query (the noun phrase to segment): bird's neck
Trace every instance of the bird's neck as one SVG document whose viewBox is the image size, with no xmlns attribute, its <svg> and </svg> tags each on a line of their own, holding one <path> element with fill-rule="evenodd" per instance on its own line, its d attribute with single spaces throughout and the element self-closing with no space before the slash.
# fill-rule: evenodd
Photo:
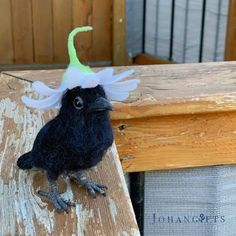
<svg viewBox="0 0 236 236">
<path fill-rule="evenodd" d="M 107 123 L 111 123 L 110 122 L 109 112 L 102 112 L 100 113 L 92 113 L 80 115 L 68 114 L 60 114 L 59 113 L 58 118 L 62 119 L 65 123 L 65 127 L 66 126 L 77 128 L 80 128 L 100 126 L 107 125 Z"/>
</svg>

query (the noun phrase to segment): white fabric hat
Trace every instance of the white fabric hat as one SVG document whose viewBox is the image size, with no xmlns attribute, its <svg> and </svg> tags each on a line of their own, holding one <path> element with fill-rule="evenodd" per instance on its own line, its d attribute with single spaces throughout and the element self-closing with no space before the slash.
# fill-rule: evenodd
<svg viewBox="0 0 236 236">
<path fill-rule="evenodd" d="M 106 68 L 96 73 L 91 70 L 91 68 L 80 63 L 79 59 L 77 58 L 76 51 L 74 45 L 74 36 L 78 33 L 92 30 L 92 27 L 88 26 L 84 27 L 80 27 L 76 28 L 69 34 L 68 41 L 68 50 L 70 59 L 70 63 L 68 67 L 63 75 L 61 85 L 57 88 L 54 89 L 49 87 L 40 81 L 35 81 L 32 86 L 35 91 L 39 94 L 47 98 L 36 100 L 22 95 L 22 101 L 29 107 L 41 110 L 44 110 L 56 107 L 60 107 L 63 94 L 65 93 L 67 89 L 72 89 L 78 86 L 82 88 L 95 88 L 98 84 L 102 86 L 105 92 L 108 99 L 115 101 L 123 101 L 128 98 L 129 92 L 137 88 L 140 81 L 136 79 L 121 81 L 125 78 L 131 75 L 135 71 L 130 70 L 117 74 L 113 75 L 113 68 Z"/>
</svg>

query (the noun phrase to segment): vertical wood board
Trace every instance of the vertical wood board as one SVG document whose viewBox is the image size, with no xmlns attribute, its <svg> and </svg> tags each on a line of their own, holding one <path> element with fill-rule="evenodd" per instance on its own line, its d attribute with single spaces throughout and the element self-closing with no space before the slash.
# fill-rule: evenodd
<svg viewBox="0 0 236 236">
<path fill-rule="evenodd" d="M 93 24 L 93 17 L 92 13 L 93 5 L 93 1 L 91 0 L 83 0 L 79 1 L 77 0 L 73 0 L 73 27 L 83 26 L 88 25 L 92 26 Z M 85 32 L 80 34 L 75 37 L 74 41 L 78 56 L 82 62 L 91 61 L 92 59 L 92 31 L 88 32 Z"/>
<path fill-rule="evenodd" d="M 53 25 L 52 18 L 52 0 L 32 0 L 33 27 L 34 41 L 34 48 L 35 62 L 38 63 L 52 63 L 53 61 L 53 32 L 52 23 Z"/>
<path fill-rule="evenodd" d="M 235 60 L 236 58 L 236 47 L 235 49 L 236 41 L 236 0 L 230 0 L 229 8 L 229 12 L 227 30 L 226 45 L 225 56 L 225 60 Z"/>
<path fill-rule="evenodd" d="M 33 42 L 32 11 L 32 4 L 31 0 L 15 0 L 17 1 L 12 1 L 12 27 L 14 39 L 14 48 L 15 54 L 14 59 L 16 64 L 22 64 L 33 63 L 34 60 L 33 55 L 34 57 L 33 46 Z"/>
<path fill-rule="evenodd" d="M 1 23 L 0 32 L 0 64 L 10 64 L 14 62 L 14 51 L 13 47 L 12 28 L 11 9 L 11 2 L 8 0 L 0 0 L 0 25 Z"/>
<path fill-rule="evenodd" d="M 55 0 L 57 1 L 53 1 L 53 53 L 54 59 L 53 57 L 54 62 L 67 62 L 67 64 L 69 60 L 67 48 L 67 41 L 68 35 L 70 32 L 72 28 L 72 17 L 71 10 L 73 6 L 72 4 L 72 0 Z"/>
<path fill-rule="evenodd" d="M 93 60 L 97 61 L 100 60 L 104 61 L 109 60 L 111 61 L 111 46 L 112 34 L 111 36 L 112 28 L 112 23 L 111 19 L 112 19 L 111 13 L 112 7 L 112 1 L 110 0 L 105 0 L 101 1 L 97 0 L 93 0 L 93 24 L 94 30 L 92 36 L 93 36 L 92 41 L 93 55 L 92 53 L 93 59 Z"/>
<path fill-rule="evenodd" d="M 113 37 L 112 44 L 112 61 L 114 66 L 125 65 L 127 64 L 128 60 L 128 58 L 126 52 L 126 33 L 125 29 L 126 21 L 125 12 L 126 6 L 125 8 L 126 3 L 125 0 L 113 0 L 113 26 L 112 33 Z"/>
</svg>

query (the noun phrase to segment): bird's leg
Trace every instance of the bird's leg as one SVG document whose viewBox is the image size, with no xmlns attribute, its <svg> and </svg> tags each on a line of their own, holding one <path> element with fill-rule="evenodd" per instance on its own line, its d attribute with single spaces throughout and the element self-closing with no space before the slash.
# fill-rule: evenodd
<svg viewBox="0 0 236 236">
<path fill-rule="evenodd" d="M 108 188 L 105 185 L 93 182 L 87 179 L 86 174 L 85 175 L 84 171 L 80 171 L 76 172 L 69 172 L 68 175 L 71 180 L 76 180 L 74 181 L 78 182 L 86 188 L 91 196 L 94 198 L 96 198 L 96 193 L 98 193 L 104 196 L 106 196 L 106 192 L 104 191 Z"/>
<path fill-rule="evenodd" d="M 75 206 L 75 204 L 62 198 L 59 192 L 58 191 L 56 181 L 54 180 L 49 179 L 49 192 L 39 191 L 38 192 L 39 195 L 44 197 L 48 198 L 49 201 L 53 204 L 56 209 L 57 210 L 62 211 L 66 211 L 68 214 L 68 206 Z"/>
</svg>

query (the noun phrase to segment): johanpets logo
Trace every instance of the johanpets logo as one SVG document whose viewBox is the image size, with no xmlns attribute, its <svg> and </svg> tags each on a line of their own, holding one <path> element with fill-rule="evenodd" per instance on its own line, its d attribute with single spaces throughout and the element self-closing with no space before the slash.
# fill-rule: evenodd
<svg viewBox="0 0 236 236">
<path fill-rule="evenodd" d="M 227 220 L 225 220 L 225 216 L 221 215 L 207 215 L 202 213 L 198 215 L 185 215 L 181 216 L 165 215 L 159 215 L 155 213 L 153 213 L 152 218 L 152 224 L 164 224 L 162 223 L 171 224 L 179 224 L 198 223 L 207 223 L 211 224 L 218 223 L 223 223 Z"/>
</svg>

